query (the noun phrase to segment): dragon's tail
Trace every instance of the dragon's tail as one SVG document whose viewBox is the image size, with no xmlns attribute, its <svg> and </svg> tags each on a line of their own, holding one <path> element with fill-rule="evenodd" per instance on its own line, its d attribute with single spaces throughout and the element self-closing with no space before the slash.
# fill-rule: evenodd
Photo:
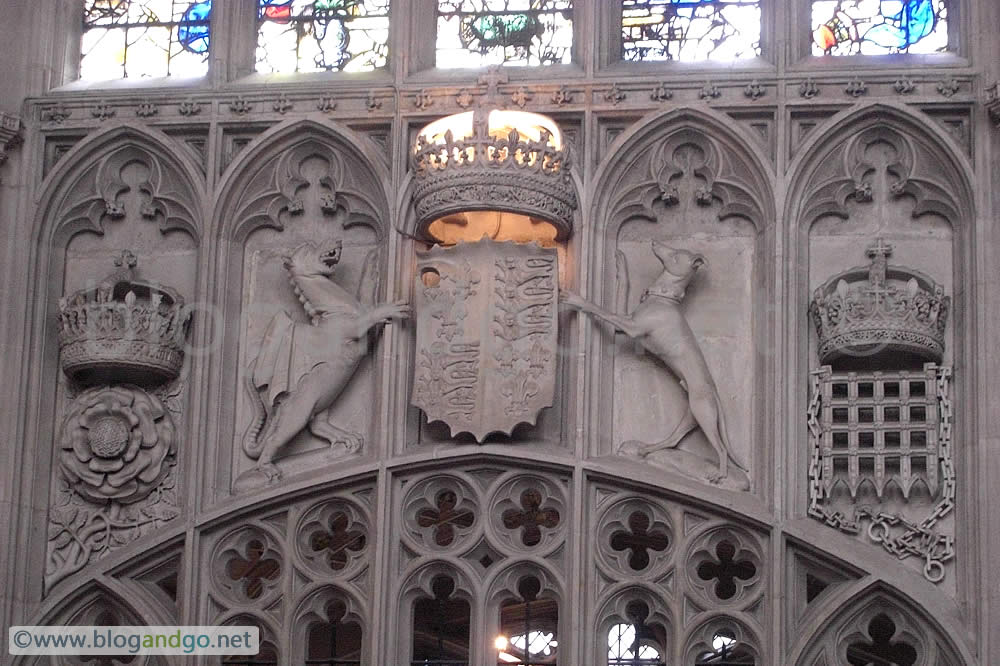
<svg viewBox="0 0 1000 666">
<path fill-rule="evenodd" d="M 258 459 L 262 453 L 263 445 L 259 438 L 267 416 L 264 402 L 253 381 L 253 366 L 251 366 L 245 379 L 244 384 L 249 395 L 254 412 L 253 418 L 245 433 L 242 446 L 245 453 L 252 459 Z"/>
</svg>

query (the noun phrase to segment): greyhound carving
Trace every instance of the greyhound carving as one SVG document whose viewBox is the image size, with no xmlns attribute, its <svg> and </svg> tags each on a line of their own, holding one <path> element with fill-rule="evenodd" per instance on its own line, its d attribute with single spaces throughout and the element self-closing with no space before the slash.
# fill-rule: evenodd
<svg viewBox="0 0 1000 666">
<path fill-rule="evenodd" d="M 280 477 L 280 472 L 271 462 L 277 453 L 307 426 L 314 435 L 333 444 L 342 443 L 348 451 L 357 451 L 362 444 L 361 436 L 333 425 L 325 419 L 325 411 L 337 401 L 368 349 L 367 332 L 393 319 L 406 319 L 409 315 L 409 306 L 402 301 L 367 308 L 353 295 L 331 279 L 341 256 L 342 242 L 338 240 L 324 244 L 303 243 L 283 262 L 297 296 L 311 323 L 295 323 L 286 312 L 275 315 L 266 330 L 259 353 L 250 367 L 246 383 L 256 414 L 244 437 L 243 448 L 248 456 L 258 460 L 257 469 L 272 482 Z"/>
<path fill-rule="evenodd" d="M 697 270 L 706 263 L 703 256 L 680 249 L 670 248 L 654 241 L 652 245 L 653 252 L 663 266 L 663 271 L 642 296 L 640 304 L 628 315 L 613 314 L 571 292 L 563 291 L 562 300 L 567 307 L 591 314 L 612 325 L 640 344 L 661 361 L 673 372 L 688 395 L 688 404 L 683 417 L 668 437 L 660 442 L 642 446 L 637 452 L 644 457 L 655 451 L 674 448 L 693 428 L 700 427 L 718 457 L 718 470 L 707 478 L 716 485 L 728 476 L 730 461 L 741 470 L 747 471 L 747 467 L 734 456 L 726 430 L 718 392 L 697 340 L 680 308 L 687 287 Z"/>
</svg>

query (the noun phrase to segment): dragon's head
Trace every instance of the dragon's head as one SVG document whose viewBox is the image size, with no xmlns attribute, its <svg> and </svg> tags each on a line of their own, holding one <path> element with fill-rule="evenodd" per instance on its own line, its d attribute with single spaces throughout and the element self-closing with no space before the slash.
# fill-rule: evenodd
<svg viewBox="0 0 1000 666">
<path fill-rule="evenodd" d="M 338 239 L 320 243 L 306 242 L 297 247 L 284 261 L 285 268 L 294 276 L 331 276 L 340 260 L 342 251 L 342 241 Z"/>
</svg>

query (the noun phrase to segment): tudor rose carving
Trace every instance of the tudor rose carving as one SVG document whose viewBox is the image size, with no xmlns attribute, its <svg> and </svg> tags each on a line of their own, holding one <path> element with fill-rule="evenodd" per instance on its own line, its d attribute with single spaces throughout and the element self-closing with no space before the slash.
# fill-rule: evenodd
<svg viewBox="0 0 1000 666">
<path fill-rule="evenodd" d="M 636 452 L 643 457 L 657 451 L 675 448 L 684 436 L 696 428 L 701 429 L 718 457 L 718 470 L 707 477 L 713 483 L 719 483 L 730 474 L 729 462 L 746 473 L 747 467 L 734 454 L 726 431 L 722 406 L 715 384 L 696 338 L 679 307 L 689 283 L 705 260 L 702 256 L 682 249 L 675 249 L 653 241 L 653 252 L 663 265 L 663 271 L 643 295 L 641 302 L 628 316 L 613 314 L 569 291 L 563 291 L 562 300 L 568 307 L 591 314 L 613 326 L 638 342 L 668 367 L 677 377 L 688 394 L 688 409 L 673 431 L 661 442 L 640 445 Z"/>
<path fill-rule="evenodd" d="M 282 448 L 307 426 L 314 435 L 334 445 L 340 443 L 350 452 L 357 451 L 363 443 L 361 435 L 340 428 L 327 421 L 325 412 L 336 402 L 367 352 L 366 333 L 392 319 L 406 319 L 409 315 L 409 306 L 401 301 L 369 307 L 332 280 L 332 276 L 342 254 L 342 240 L 323 243 L 303 243 L 285 259 L 284 265 L 296 295 L 309 318 L 309 323 L 296 323 L 286 312 L 275 315 L 265 332 L 259 352 L 249 368 L 245 382 L 255 409 L 255 417 L 246 432 L 243 444 L 244 453 L 258 461 L 256 470 L 274 482 L 281 474 L 272 461 Z"/>
</svg>

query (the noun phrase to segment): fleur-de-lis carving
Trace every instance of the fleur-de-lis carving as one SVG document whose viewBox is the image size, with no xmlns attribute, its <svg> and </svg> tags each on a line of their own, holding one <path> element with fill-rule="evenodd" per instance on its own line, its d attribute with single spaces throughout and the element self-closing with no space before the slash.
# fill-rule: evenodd
<svg viewBox="0 0 1000 666">
<path fill-rule="evenodd" d="M 245 115 L 253 110 L 253 105 L 242 97 L 238 97 L 229 103 L 229 108 L 231 112 L 237 115 Z"/>
<path fill-rule="evenodd" d="M 93 108 L 91 112 L 91 115 L 101 121 L 103 121 L 113 117 L 116 115 L 116 111 L 114 107 L 102 101 Z"/>
<path fill-rule="evenodd" d="M 864 81 L 857 77 L 854 77 L 846 86 L 844 90 L 847 95 L 855 98 L 867 94 L 868 90 L 867 86 Z"/>
<path fill-rule="evenodd" d="M 519 107 L 523 109 L 527 102 L 531 100 L 532 96 L 524 86 L 519 86 L 511 95 L 511 100 Z"/>
<path fill-rule="evenodd" d="M 152 102 L 148 100 L 145 100 L 138 104 L 135 111 L 136 116 L 143 118 L 148 118 L 158 114 L 158 107 Z"/>
<path fill-rule="evenodd" d="M 611 535 L 610 544 L 614 551 L 629 551 L 629 566 L 636 571 L 641 571 L 649 565 L 650 556 L 649 551 L 663 552 L 669 545 L 669 536 L 661 530 L 650 530 L 650 519 L 643 511 L 635 511 L 628 517 L 628 530 L 618 530 Z"/>
<path fill-rule="evenodd" d="M 703 100 L 716 99 L 722 95 L 721 90 L 714 84 L 710 81 L 706 81 L 699 93 L 699 98 Z"/>
<path fill-rule="evenodd" d="M 616 106 L 627 98 L 627 94 L 618 87 L 617 83 L 613 83 L 612 88 L 605 93 L 604 98 L 605 100 L 610 102 Z"/>
<path fill-rule="evenodd" d="M 42 111 L 41 116 L 43 121 L 50 121 L 59 124 L 63 123 L 65 120 L 72 116 L 72 111 L 62 104 L 48 108 Z"/>
<path fill-rule="evenodd" d="M 178 105 L 178 112 L 183 116 L 188 117 L 200 114 L 202 110 L 202 105 L 191 98 L 187 98 Z"/>
<path fill-rule="evenodd" d="M 331 516 L 328 529 L 315 530 L 310 537 L 310 547 L 315 553 L 325 552 L 327 563 L 332 570 L 339 571 L 347 566 L 351 552 L 358 553 L 364 550 L 367 543 L 367 538 L 364 531 L 359 529 L 351 529 L 351 521 L 345 513 L 338 511 Z"/>
<path fill-rule="evenodd" d="M 566 86 L 564 85 L 552 93 L 552 102 L 560 106 L 573 102 L 573 92 Z"/>
<path fill-rule="evenodd" d="M 414 107 L 420 110 L 425 110 L 434 104 L 433 97 L 427 89 L 422 89 L 416 93 L 413 100 Z"/>
<path fill-rule="evenodd" d="M 289 100 L 286 94 L 282 93 L 273 103 L 272 106 L 273 110 L 283 115 L 289 110 L 294 107 L 294 103 Z"/>
<path fill-rule="evenodd" d="M 541 507 L 543 499 L 541 492 L 535 489 L 529 489 L 522 492 L 520 499 L 521 509 L 507 509 L 502 516 L 502 521 L 505 527 L 511 530 L 520 529 L 522 543 L 526 546 L 534 546 L 541 542 L 542 534 L 542 528 L 551 529 L 557 527 L 560 522 L 560 515 L 557 509 Z"/>
<path fill-rule="evenodd" d="M 337 107 L 337 103 L 332 95 L 325 95 L 320 97 L 317 103 L 317 109 L 322 112 L 326 113 L 335 110 Z"/>
<path fill-rule="evenodd" d="M 673 91 L 668 88 L 664 82 L 660 82 L 657 87 L 653 89 L 650 95 L 650 100 L 661 102 L 671 99 L 673 96 Z"/>
<path fill-rule="evenodd" d="M 245 556 L 235 556 L 226 563 L 226 572 L 232 581 L 243 581 L 242 589 L 246 597 L 252 600 L 260 598 L 263 593 L 266 581 L 275 581 L 281 574 L 281 564 L 277 559 L 264 557 L 267 550 L 260 540 L 255 539 L 248 542 L 245 551 Z"/>
<path fill-rule="evenodd" d="M 754 79 L 744 88 L 744 95 L 754 101 L 766 95 L 766 90 L 764 86 L 760 84 L 758 80 Z"/>
<path fill-rule="evenodd" d="M 943 80 L 938 83 L 936 89 L 942 95 L 949 98 L 956 94 L 960 88 L 960 84 L 957 79 L 953 78 Z"/>
<path fill-rule="evenodd" d="M 808 78 L 799 85 L 799 92 L 800 96 L 806 99 L 811 99 L 820 94 L 820 87 L 810 78 Z"/>
<path fill-rule="evenodd" d="M 440 546 L 448 546 L 453 543 L 455 536 L 455 527 L 466 529 L 472 526 L 475 521 L 475 514 L 469 508 L 457 509 L 458 501 L 456 493 L 450 490 L 442 490 L 435 498 L 436 508 L 425 508 L 417 513 L 417 522 L 420 527 L 427 528 L 433 528 L 434 542 Z"/>
</svg>

